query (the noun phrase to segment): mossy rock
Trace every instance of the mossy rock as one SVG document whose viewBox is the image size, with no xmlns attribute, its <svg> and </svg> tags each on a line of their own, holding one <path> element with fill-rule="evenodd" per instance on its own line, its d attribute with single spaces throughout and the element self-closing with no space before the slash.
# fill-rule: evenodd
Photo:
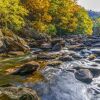
<svg viewBox="0 0 100 100">
<path fill-rule="evenodd" d="M 24 88 L 12 87 L 0 87 L 0 100 L 40 100 L 40 99 L 37 95 L 37 93 L 33 90 L 28 88 Z"/>
</svg>

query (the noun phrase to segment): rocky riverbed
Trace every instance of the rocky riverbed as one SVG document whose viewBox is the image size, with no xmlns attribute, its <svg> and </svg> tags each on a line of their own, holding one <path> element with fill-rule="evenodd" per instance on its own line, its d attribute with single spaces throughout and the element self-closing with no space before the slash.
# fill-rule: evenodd
<svg viewBox="0 0 100 100">
<path fill-rule="evenodd" d="M 88 38 L 79 36 L 68 36 L 65 38 L 55 39 L 48 43 L 46 42 L 40 44 L 34 48 L 34 44 L 31 43 L 31 53 L 26 54 L 26 55 L 14 57 L 12 56 L 6 57 L 5 58 L 3 54 L 0 58 L 0 97 L 4 98 L 5 94 L 8 99 L 0 99 L 3 100 L 54 100 L 100 100 L 100 36 L 93 36 Z M 21 91 L 19 96 L 18 93 L 19 89 Z M 13 93 L 15 90 L 17 94 Z M 13 56 L 15 53 L 14 51 Z"/>
</svg>

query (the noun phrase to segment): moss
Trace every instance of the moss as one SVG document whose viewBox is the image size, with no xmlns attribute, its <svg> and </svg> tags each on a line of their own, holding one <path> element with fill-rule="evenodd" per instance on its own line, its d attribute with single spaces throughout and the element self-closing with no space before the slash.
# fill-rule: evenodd
<svg viewBox="0 0 100 100">
<path fill-rule="evenodd" d="M 34 74 L 26 78 L 23 82 L 28 82 L 35 83 L 41 81 L 45 80 L 44 79 L 43 75 L 39 72 L 35 72 Z"/>
</svg>

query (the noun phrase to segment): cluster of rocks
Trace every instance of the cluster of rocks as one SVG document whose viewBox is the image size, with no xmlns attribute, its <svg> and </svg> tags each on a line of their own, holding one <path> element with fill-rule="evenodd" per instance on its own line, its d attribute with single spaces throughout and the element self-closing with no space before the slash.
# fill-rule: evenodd
<svg viewBox="0 0 100 100">
<path fill-rule="evenodd" d="M 13 33 L 12 31 L 8 30 L 1 30 L 0 28 L 0 53 L 9 53 L 10 51 L 10 54 L 18 55 L 22 54 L 21 55 L 23 54 L 21 53 L 28 52 L 30 49 L 28 45 L 26 41 L 25 43 L 25 40 L 18 36 Z"/>
<path fill-rule="evenodd" d="M 40 100 L 40 99 L 37 95 L 37 93 L 33 90 L 28 88 L 16 87 L 13 86 L 9 87 L 0 87 L 0 100 Z"/>
<path fill-rule="evenodd" d="M 72 62 L 72 61 L 84 59 L 84 58 L 90 61 L 100 64 L 100 59 L 97 58 L 100 57 L 100 38 L 95 38 L 97 37 L 87 39 L 83 39 L 83 37 L 79 36 L 70 36 L 62 38 L 58 38 L 50 40 L 40 39 L 40 38 L 35 41 L 33 40 L 28 44 L 21 38 L 10 31 L 7 32 L 3 31 L 0 30 L 0 53 L 5 52 L 9 52 L 9 54 L 14 55 L 24 55 L 23 51 L 24 52 L 29 51 L 31 47 L 32 53 L 32 55 L 36 55 L 37 56 L 33 59 L 36 61 L 31 61 L 20 66 L 12 72 L 9 74 L 14 75 L 27 76 L 37 71 L 40 67 L 39 63 L 36 62 L 39 61 L 45 61 L 48 63 L 44 66 L 53 66 L 51 67 L 59 66 L 64 62 Z M 13 96 L 14 98 L 14 100 L 40 100 L 35 92 L 31 90 L 29 90 L 25 88 L 21 89 L 14 87 L 8 87 L 4 88 L 0 88 L 0 98 L 4 98 L 0 100 L 13 100 Z M 80 66 L 73 67 L 73 68 L 68 71 L 70 71 L 74 72 L 75 78 L 83 82 L 87 83 L 91 83 L 94 77 L 98 77 L 100 74 L 100 68 L 96 66 L 96 68 L 94 64 L 92 67 Z M 67 48 L 67 52 L 63 50 L 65 46 Z M 97 48 L 99 49 L 94 49 Z M 26 92 L 27 91 L 29 92 Z"/>
</svg>

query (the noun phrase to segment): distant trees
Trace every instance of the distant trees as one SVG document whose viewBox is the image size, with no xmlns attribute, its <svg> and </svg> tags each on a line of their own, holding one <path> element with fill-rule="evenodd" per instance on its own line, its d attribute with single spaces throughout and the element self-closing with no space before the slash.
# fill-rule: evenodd
<svg viewBox="0 0 100 100">
<path fill-rule="evenodd" d="M 26 16 L 28 11 L 22 6 L 20 5 L 20 1 L 18 0 L 0 0 L 0 23 L 1 27 L 9 28 L 13 28 L 16 29 L 14 28 L 18 29 L 21 28 L 24 24 L 24 16 Z"/>
<path fill-rule="evenodd" d="M 100 27 L 100 16 L 99 18 L 95 18 L 94 21 L 94 27 Z"/>
<path fill-rule="evenodd" d="M 96 12 L 96 11 L 89 10 L 88 12 L 89 16 L 93 19 L 95 19 L 99 17 L 100 17 L 100 12 Z"/>
</svg>

